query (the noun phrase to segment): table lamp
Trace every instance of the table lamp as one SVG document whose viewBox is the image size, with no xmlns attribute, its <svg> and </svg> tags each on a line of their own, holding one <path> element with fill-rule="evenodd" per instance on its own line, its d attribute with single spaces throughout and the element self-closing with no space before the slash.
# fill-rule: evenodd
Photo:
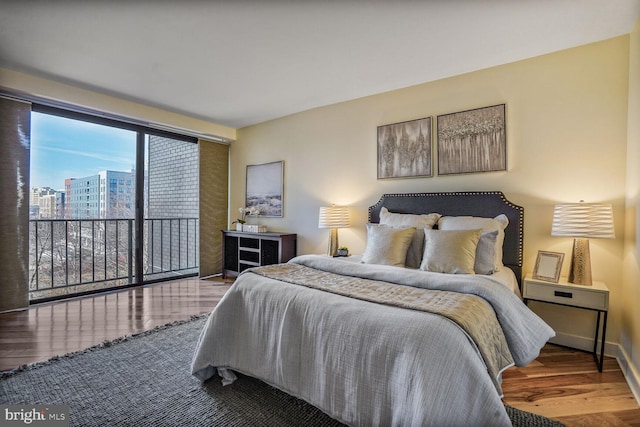
<svg viewBox="0 0 640 427">
<path fill-rule="evenodd" d="M 592 286 L 592 281 L 589 242 L 588 238 L 615 238 L 611 204 L 603 204 L 585 203 L 581 201 L 580 203 L 561 204 L 555 205 L 551 236 L 573 237 L 574 241 L 568 282 L 575 284 Z"/>
<path fill-rule="evenodd" d="M 328 207 L 320 207 L 319 214 L 319 219 L 318 228 L 330 228 L 330 236 L 327 255 L 330 256 L 334 256 L 338 248 L 338 233 L 337 229 L 340 228 L 349 227 L 350 225 L 349 211 L 348 207 L 342 206 L 332 206 Z"/>
</svg>

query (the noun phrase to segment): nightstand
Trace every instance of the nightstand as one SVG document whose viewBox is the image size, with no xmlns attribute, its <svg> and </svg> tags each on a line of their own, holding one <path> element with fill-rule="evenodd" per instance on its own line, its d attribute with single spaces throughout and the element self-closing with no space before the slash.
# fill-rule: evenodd
<svg viewBox="0 0 640 427">
<path fill-rule="evenodd" d="M 558 284 L 535 279 L 528 275 L 524 280 L 523 291 L 523 299 L 526 305 L 529 300 L 537 301 L 596 311 L 597 315 L 593 353 L 599 372 L 602 372 L 609 299 L 609 290 L 603 282 L 593 281 L 592 286 L 578 285 L 567 282 L 566 278 L 561 279 Z M 600 349 L 600 356 L 598 359 L 597 350 L 599 331 L 602 326 L 602 339 Z M 603 317 L 603 321 L 601 326 L 601 317 Z"/>
</svg>

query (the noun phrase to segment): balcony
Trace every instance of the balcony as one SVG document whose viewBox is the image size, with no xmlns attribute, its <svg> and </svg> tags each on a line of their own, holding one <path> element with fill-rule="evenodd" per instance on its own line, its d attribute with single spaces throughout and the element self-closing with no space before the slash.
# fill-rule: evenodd
<svg viewBox="0 0 640 427">
<path fill-rule="evenodd" d="M 141 280 L 135 277 L 135 252 L 136 244 L 134 219 L 76 219 L 64 220 L 50 219 L 30 220 L 29 234 L 29 295 L 32 302 L 62 298 L 131 285 L 199 274 L 199 222 L 198 218 L 148 218 L 144 220 L 143 241 L 143 276 Z"/>
</svg>

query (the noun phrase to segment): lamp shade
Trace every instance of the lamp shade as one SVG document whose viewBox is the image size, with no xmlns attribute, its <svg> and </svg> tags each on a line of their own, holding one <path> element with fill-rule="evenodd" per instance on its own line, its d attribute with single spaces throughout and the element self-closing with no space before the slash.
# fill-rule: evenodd
<svg viewBox="0 0 640 427">
<path fill-rule="evenodd" d="M 571 204 L 559 204 L 555 206 L 552 225 L 552 236 L 583 238 L 615 238 L 613 221 L 612 204 L 576 203 Z"/>
<path fill-rule="evenodd" d="M 342 206 L 332 206 L 328 207 L 320 207 L 319 215 L 319 219 L 318 228 L 340 228 L 349 227 L 350 225 L 349 211 L 348 207 Z"/>
</svg>

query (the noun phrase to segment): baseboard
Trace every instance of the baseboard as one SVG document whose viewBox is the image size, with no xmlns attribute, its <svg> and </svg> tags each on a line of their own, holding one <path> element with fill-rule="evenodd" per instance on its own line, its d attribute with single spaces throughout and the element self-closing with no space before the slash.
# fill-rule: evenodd
<svg viewBox="0 0 640 427">
<path fill-rule="evenodd" d="M 591 352 L 593 351 L 594 342 L 593 338 L 587 338 L 585 337 L 567 334 L 557 332 L 555 337 L 549 340 L 549 342 L 555 344 Z M 619 345 L 609 342 L 605 342 L 604 355 L 612 357 L 617 357 Z M 598 343 L 598 354 L 599 356 L 600 341 Z"/>
<path fill-rule="evenodd" d="M 622 346 L 618 345 L 618 349 L 616 358 L 625 377 L 626 381 L 630 388 L 635 398 L 640 406 L 640 373 L 636 367 L 631 363 L 631 359 Z"/>
<path fill-rule="evenodd" d="M 640 406 L 640 373 L 636 367 L 632 364 L 629 356 L 618 343 L 605 342 L 605 347 L 604 352 L 605 356 L 616 358 L 627 383 L 630 387 L 631 391 Z M 557 333 L 556 337 L 549 340 L 551 343 L 587 351 L 592 353 L 594 340 L 584 337 L 560 333 Z"/>
<path fill-rule="evenodd" d="M 0 310 L 0 314 L 5 313 L 15 312 L 27 310 L 29 309 L 29 306 L 25 306 L 27 307 L 22 307 L 9 309 L 1 311 Z"/>
</svg>

